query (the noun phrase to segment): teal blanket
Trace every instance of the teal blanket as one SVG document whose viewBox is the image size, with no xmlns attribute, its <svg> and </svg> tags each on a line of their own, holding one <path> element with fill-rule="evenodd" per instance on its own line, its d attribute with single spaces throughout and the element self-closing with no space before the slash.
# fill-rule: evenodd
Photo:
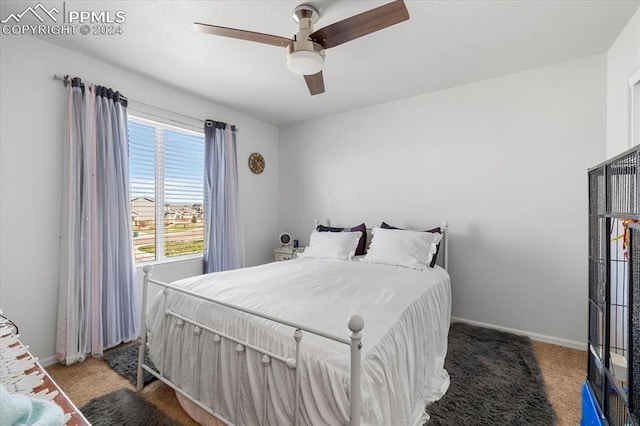
<svg viewBox="0 0 640 426">
<path fill-rule="evenodd" d="M 4 386 L 0 385 L 0 426 L 21 426 L 25 425 L 50 426 L 63 426 L 65 417 L 61 408 L 53 402 L 35 398 L 19 394 L 12 394 L 7 391 Z"/>
</svg>

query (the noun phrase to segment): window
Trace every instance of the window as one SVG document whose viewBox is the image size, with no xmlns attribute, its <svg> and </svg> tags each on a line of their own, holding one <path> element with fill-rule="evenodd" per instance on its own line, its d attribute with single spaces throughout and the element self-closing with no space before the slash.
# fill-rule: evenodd
<svg viewBox="0 0 640 426">
<path fill-rule="evenodd" d="M 129 143 L 130 186 L 134 252 L 136 262 L 159 260 L 180 256 L 202 253 L 204 236 L 203 221 L 204 216 L 203 203 L 204 134 L 140 118 L 129 116 L 128 129 Z"/>
</svg>

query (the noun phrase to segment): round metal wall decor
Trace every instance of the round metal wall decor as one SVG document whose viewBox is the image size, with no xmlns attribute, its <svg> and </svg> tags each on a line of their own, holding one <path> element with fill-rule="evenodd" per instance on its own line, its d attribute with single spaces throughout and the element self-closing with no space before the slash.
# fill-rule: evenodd
<svg viewBox="0 0 640 426">
<path fill-rule="evenodd" d="M 264 171 L 265 167 L 265 162 L 264 158 L 260 153 L 254 152 L 249 157 L 248 164 L 251 171 L 255 174 L 260 174 Z"/>
</svg>

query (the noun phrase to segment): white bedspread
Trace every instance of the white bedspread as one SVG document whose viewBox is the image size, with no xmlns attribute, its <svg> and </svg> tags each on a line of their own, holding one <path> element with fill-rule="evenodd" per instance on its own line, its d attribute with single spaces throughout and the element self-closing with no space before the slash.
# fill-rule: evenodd
<svg viewBox="0 0 640 426">
<path fill-rule="evenodd" d="M 365 262 L 298 259 L 232 271 L 200 276 L 179 281 L 174 284 L 232 304 L 255 310 L 348 339 L 347 318 L 354 313 L 364 317 L 362 360 L 363 408 L 362 425 L 403 425 L 420 424 L 426 420 L 425 405 L 443 396 L 450 382 L 444 366 L 450 317 L 450 276 L 438 266 L 428 272 Z M 240 389 L 241 405 L 239 424 L 258 424 L 264 403 L 262 367 L 259 356 L 249 350 L 240 360 L 234 350 L 236 345 L 222 340 L 222 356 L 216 356 L 216 346 L 211 335 L 196 336 L 189 324 L 176 328 L 174 318 L 162 314 L 167 308 L 235 336 L 246 338 L 256 345 L 287 357 L 294 357 L 295 344 L 291 328 L 197 300 L 171 291 L 167 296 L 156 298 L 147 320 L 150 343 L 150 355 L 157 367 L 164 367 L 166 375 L 188 392 L 230 419 L 235 419 L 238 368 L 243 382 Z M 349 411 L 349 347 L 305 332 L 302 341 L 302 423 L 317 425 L 347 424 Z M 267 403 L 269 424 L 285 425 L 291 423 L 293 407 L 293 372 L 279 362 L 274 362 L 269 373 L 270 399 Z M 169 342 L 164 352 L 162 347 L 165 340 Z M 198 367 L 197 359 L 202 359 L 202 366 Z"/>
</svg>

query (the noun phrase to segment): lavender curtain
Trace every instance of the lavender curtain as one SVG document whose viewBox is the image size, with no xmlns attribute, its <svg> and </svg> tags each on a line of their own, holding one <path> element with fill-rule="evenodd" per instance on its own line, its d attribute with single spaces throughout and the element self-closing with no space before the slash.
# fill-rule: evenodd
<svg viewBox="0 0 640 426">
<path fill-rule="evenodd" d="M 205 219 L 204 240 L 205 244 L 204 253 L 204 272 L 207 273 L 240 268 L 244 266 L 244 251 L 238 185 L 236 142 L 236 127 L 225 123 L 208 120 L 205 123 L 205 164 L 204 189 Z"/>
<path fill-rule="evenodd" d="M 60 245 L 59 291 L 56 352 L 59 361 L 69 364 L 84 360 L 88 355 L 100 356 L 103 350 L 134 339 L 139 335 L 139 308 L 135 266 L 133 257 L 129 186 L 127 122 L 127 101 L 119 93 L 107 88 L 85 83 L 76 77 L 68 87 L 67 117 L 64 164 L 63 206 Z"/>
</svg>

